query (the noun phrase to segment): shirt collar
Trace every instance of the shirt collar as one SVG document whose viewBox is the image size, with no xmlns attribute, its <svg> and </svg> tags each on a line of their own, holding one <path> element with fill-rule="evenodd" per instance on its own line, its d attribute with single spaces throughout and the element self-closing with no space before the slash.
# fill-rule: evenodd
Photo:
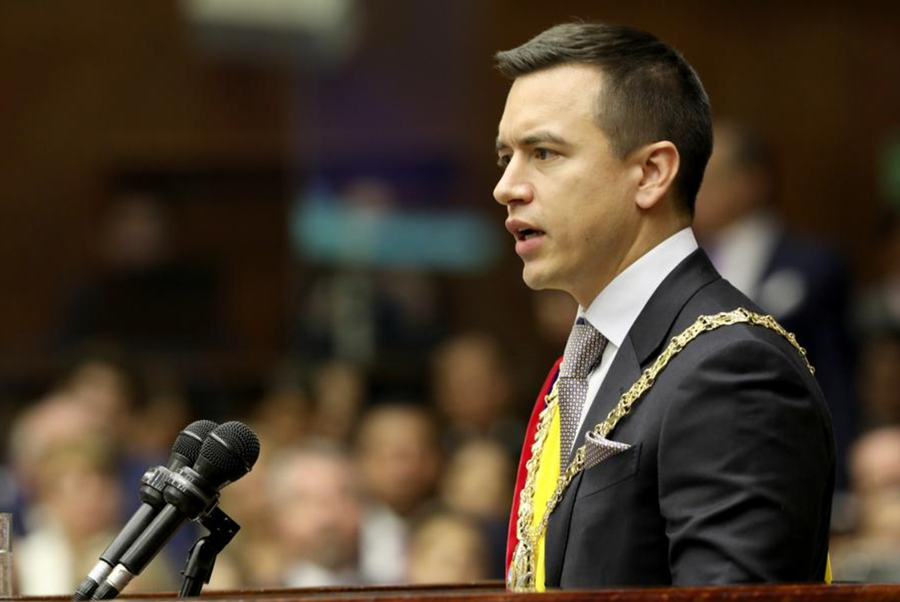
<svg viewBox="0 0 900 602">
<path fill-rule="evenodd" d="M 685 228 L 659 244 L 633 263 L 615 278 L 600 292 L 587 309 L 579 307 L 577 317 L 583 317 L 617 347 L 621 346 L 627 334 L 654 292 L 670 272 L 683 260 L 699 247 L 691 228 Z"/>
</svg>

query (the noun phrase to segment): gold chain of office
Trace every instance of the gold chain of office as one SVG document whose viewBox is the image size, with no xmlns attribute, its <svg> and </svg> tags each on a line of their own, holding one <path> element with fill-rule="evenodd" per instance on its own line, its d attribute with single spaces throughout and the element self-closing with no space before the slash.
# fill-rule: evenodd
<svg viewBox="0 0 900 602">
<path fill-rule="evenodd" d="M 557 387 L 555 383 L 550 393 L 545 398 L 546 405 L 539 417 L 539 423 L 531 450 L 533 454 L 526 464 L 526 480 L 520 495 L 516 528 L 518 542 L 511 562 L 508 586 L 514 591 L 535 591 L 535 585 L 537 545 L 547 528 L 550 516 L 570 483 L 584 468 L 586 453 L 585 444 L 578 448 L 572 461 L 558 479 L 556 489 L 548 500 L 546 509 L 536 529 L 530 529 L 534 516 L 535 483 L 544 444 L 549 432 L 553 414 L 558 401 Z M 799 345 L 794 334 L 786 331 L 772 316 L 757 314 L 741 307 L 733 311 L 701 316 L 688 328 L 670 340 L 667 346 L 654 362 L 620 398 L 618 404 L 610 411 L 605 420 L 593 427 L 593 434 L 606 439 L 622 418 L 630 412 L 633 406 L 654 384 L 659 374 L 690 342 L 703 333 L 734 324 L 750 324 L 765 327 L 784 337 L 797 350 L 811 373 L 816 372 L 807 357 L 806 350 Z"/>
</svg>

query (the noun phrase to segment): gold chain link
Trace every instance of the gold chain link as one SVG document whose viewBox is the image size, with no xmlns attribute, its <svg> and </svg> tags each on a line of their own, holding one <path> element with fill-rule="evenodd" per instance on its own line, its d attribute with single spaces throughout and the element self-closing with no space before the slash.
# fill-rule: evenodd
<svg viewBox="0 0 900 602">
<path fill-rule="evenodd" d="M 572 461 L 558 479 L 556 489 L 548 500 L 546 509 L 537 528 L 532 530 L 530 526 L 534 517 L 534 505 L 535 483 L 542 449 L 550 427 L 553 412 L 558 402 L 557 389 L 555 383 L 551 393 L 545 397 L 546 407 L 542 412 L 532 448 L 532 456 L 526 464 L 526 480 L 520 495 L 517 524 L 517 544 L 512 561 L 508 584 L 513 591 L 535 591 L 536 546 L 546 531 L 550 517 L 571 482 L 584 468 L 586 453 L 585 444 L 578 448 Z M 596 425 L 591 431 L 600 437 L 607 438 L 622 418 L 628 414 L 633 406 L 654 384 L 659 374 L 675 356 L 700 334 L 730 325 L 744 323 L 765 327 L 785 338 L 799 353 L 810 372 L 814 374 L 815 370 L 808 360 L 806 350 L 799 345 L 794 334 L 788 332 L 771 316 L 754 313 L 744 308 L 739 308 L 733 311 L 701 316 L 689 327 L 671 340 L 654 362 L 622 396 L 603 422 Z"/>
</svg>

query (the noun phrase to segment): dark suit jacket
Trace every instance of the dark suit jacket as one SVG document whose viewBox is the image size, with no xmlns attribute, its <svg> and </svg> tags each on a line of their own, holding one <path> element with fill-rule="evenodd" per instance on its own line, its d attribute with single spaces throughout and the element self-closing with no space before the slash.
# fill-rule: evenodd
<svg viewBox="0 0 900 602">
<path fill-rule="evenodd" d="M 673 359 L 650 390 L 609 436 L 632 447 L 582 472 L 572 482 L 552 516 L 546 538 L 546 583 L 547 587 L 586 588 L 632 585 L 669 585 L 821 581 L 825 570 L 835 458 L 831 423 L 821 391 L 796 350 L 777 334 L 759 326 L 733 325 L 702 334 Z M 603 420 L 621 396 L 658 355 L 670 338 L 692 324 L 699 315 L 732 310 L 741 306 L 759 312 L 755 305 L 718 275 L 702 250 L 686 258 L 661 284 L 629 332 L 591 406 L 577 441 L 584 442 L 584 432 Z"/>
</svg>

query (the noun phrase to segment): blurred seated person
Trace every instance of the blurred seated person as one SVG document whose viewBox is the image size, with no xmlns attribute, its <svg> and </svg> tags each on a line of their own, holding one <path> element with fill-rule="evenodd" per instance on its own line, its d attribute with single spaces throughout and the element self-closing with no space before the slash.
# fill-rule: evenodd
<svg viewBox="0 0 900 602">
<path fill-rule="evenodd" d="M 96 227 L 97 239 L 93 241 L 98 246 L 99 264 L 94 274 L 74 290 L 64 308 L 55 343 L 59 350 L 84 342 L 113 341 L 132 351 L 175 354 L 205 349 L 226 342 L 221 312 L 219 284 L 215 271 L 205 264 L 188 262 L 177 252 L 171 208 L 159 193 L 149 188 L 127 185 L 115 191 Z"/>
<path fill-rule="evenodd" d="M 879 428 L 864 435 L 852 447 L 850 459 L 851 480 L 857 504 L 857 525 L 849 540 L 838 546 L 834 546 L 833 564 L 835 579 L 870 582 L 900 582 L 900 426 Z"/>
<path fill-rule="evenodd" d="M 362 567 L 374 582 L 386 584 L 402 582 L 407 568 L 407 550 L 411 517 L 433 498 L 440 474 L 441 460 L 438 431 L 433 417 L 427 409 L 412 404 L 386 403 L 375 407 L 363 417 L 356 439 L 356 462 L 360 469 L 368 502 L 362 530 Z"/>
<path fill-rule="evenodd" d="M 268 467 L 268 490 L 276 544 L 282 561 L 281 586 L 300 587 L 348 586 L 366 582 L 359 568 L 360 525 L 363 511 L 359 476 L 349 457 L 339 447 L 323 442 L 311 442 L 283 450 L 273 457 Z"/>
<path fill-rule="evenodd" d="M 477 582 L 487 579 L 486 543 L 477 522 L 463 514 L 446 510 L 429 513 L 417 522 L 414 529 L 410 551 L 410 563 L 407 577 L 410 584 L 449 584 Z"/>
<path fill-rule="evenodd" d="M 175 385 L 160 379 L 159 374 L 146 379 L 143 368 L 126 356 L 111 349 L 101 348 L 80 353 L 56 384 L 48 397 L 33 404 L 17 418 L 12 431 L 10 454 L 23 496 L 18 514 L 24 514 L 27 530 L 32 507 L 36 504 L 34 483 L 41 468 L 40 459 L 47 449 L 83 438 L 103 438 L 115 452 L 109 460 L 120 490 L 126 494 L 117 510 L 122 523 L 138 508 L 140 478 L 149 466 L 165 464 L 178 432 L 190 422 L 190 414 Z M 177 533 L 164 552 L 172 561 L 182 562 L 196 534 L 192 525 Z"/>
<path fill-rule="evenodd" d="M 870 428 L 889 426 L 900 426 L 900 359 L 900 323 L 897 330 L 891 329 L 870 333 L 863 346 L 860 366 L 861 408 L 863 424 Z"/>
<path fill-rule="evenodd" d="M 253 403 L 248 418 L 248 422 L 260 436 L 265 438 L 267 443 L 266 452 L 295 445 L 310 434 L 313 409 L 313 398 L 308 376 L 302 364 L 291 360 L 284 360 L 270 375 L 261 399 Z"/>
<path fill-rule="evenodd" d="M 46 449 L 39 459 L 32 524 L 28 534 L 16 544 L 14 565 L 18 575 L 19 590 L 22 595 L 70 595 L 92 568 L 100 555 L 121 527 L 119 510 L 122 496 L 115 474 L 114 451 L 110 443 L 97 434 L 88 434 L 77 440 L 61 442 Z M 176 575 L 163 556 L 156 559 L 129 587 L 129 591 L 157 591 L 174 588 Z"/>
<path fill-rule="evenodd" d="M 365 403 L 368 390 L 368 384 L 365 372 L 355 364 L 341 360 L 331 360 L 319 365 L 316 370 L 312 381 L 313 395 L 313 408 L 311 422 L 311 430 L 314 437 L 326 439 L 342 444 L 349 444 L 353 430 L 357 423 L 360 411 Z"/>
<path fill-rule="evenodd" d="M 440 486 L 442 502 L 449 508 L 476 521 L 486 544 L 484 573 L 491 578 L 502 579 L 504 575 L 505 552 L 507 541 L 507 529 L 515 479 L 516 463 L 502 444 L 489 439 L 472 439 L 461 446 L 450 458 Z"/>
<path fill-rule="evenodd" d="M 502 443 L 514 455 L 518 453 L 526 426 L 513 405 L 513 388 L 508 367 L 496 341 L 488 335 L 474 332 L 456 336 L 443 343 L 434 353 L 432 365 L 432 392 L 435 403 L 445 422 L 445 450 L 452 451 L 470 437 L 491 437 Z"/>
<path fill-rule="evenodd" d="M 16 534 L 21 536 L 34 526 L 39 488 L 38 484 L 43 459 L 49 448 L 87 436 L 103 434 L 106 424 L 98 419 L 98 415 L 89 411 L 87 406 L 71 396 L 56 392 L 47 397 L 24 406 L 12 419 L 7 451 L 12 482 L 11 491 L 6 491 L 12 499 L 3 511 L 12 511 Z"/>
<path fill-rule="evenodd" d="M 720 121 L 714 124 L 714 146 L 697 199 L 694 227 L 701 244 L 722 276 L 775 317 L 786 330 L 793 333 L 806 349 L 832 413 L 836 439 L 838 471 L 836 489 L 847 489 L 846 460 L 849 447 L 856 433 L 857 413 L 854 380 L 854 345 L 849 334 L 849 276 L 841 258 L 821 243 L 799 237 L 787 228 L 778 212 L 779 176 L 775 156 L 769 145 L 753 131 L 735 123 Z"/>
</svg>

